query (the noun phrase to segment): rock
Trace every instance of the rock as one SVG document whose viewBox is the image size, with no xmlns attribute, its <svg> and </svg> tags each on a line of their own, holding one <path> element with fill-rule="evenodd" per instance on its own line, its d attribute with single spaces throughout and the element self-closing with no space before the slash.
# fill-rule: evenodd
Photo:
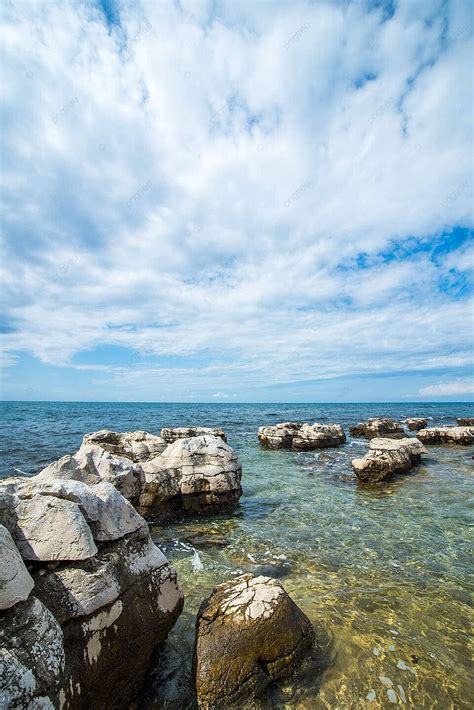
<svg viewBox="0 0 474 710">
<path fill-rule="evenodd" d="M 460 426 L 474 426 L 474 417 L 467 417 L 465 418 L 458 418 L 456 423 Z"/>
<path fill-rule="evenodd" d="M 410 431 L 418 431 L 426 427 L 427 423 L 427 419 L 423 418 L 407 418 L 406 421 L 407 426 Z"/>
<path fill-rule="evenodd" d="M 34 585 L 33 579 L 28 572 L 21 556 L 9 532 L 4 526 L 0 525 L 0 610 L 7 609 L 19 602 L 27 599 Z"/>
<path fill-rule="evenodd" d="M 350 434 L 355 437 L 363 436 L 367 438 L 383 437 L 396 438 L 402 438 L 406 435 L 401 424 L 401 423 L 395 420 L 384 418 L 372 418 L 367 420 L 349 428 Z"/>
<path fill-rule="evenodd" d="M 474 443 L 474 427 L 468 426 L 447 426 L 445 427 L 438 427 L 423 429 L 418 432 L 417 436 L 423 443 L 427 444 L 470 445 Z"/>
<path fill-rule="evenodd" d="M 65 657 L 63 642 L 63 633 L 60 625 L 51 612 L 37 598 L 31 597 L 26 601 L 20 602 L 3 613 L 0 628 L 0 707 L 16 709 L 25 708 L 51 710 L 59 706 L 59 683 L 64 670 Z"/>
<path fill-rule="evenodd" d="M 286 678 L 296 671 L 313 646 L 314 634 L 310 621 L 291 599 L 279 583 L 267 577 L 247 574 L 217 586 L 200 607 L 196 623 L 196 636 L 193 663 L 198 706 L 202 708 L 226 708 L 236 706 L 244 707 L 263 695 L 271 682 Z"/>
<path fill-rule="evenodd" d="M 127 499 L 136 502 L 141 493 L 145 478 L 142 468 L 139 464 L 125 457 L 112 454 L 100 445 L 86 443 L 73 455 L 67 455 L 48 466 L 39 473 L 37 477 L 50 479 L 52 478 L 69 479 L 81 481 L 89 485 L 93 485 L 104 481 L 109 482 Z"/>
<path fill-rule="evenodd" d="M 152 514 L 160 512 L 171 503 L 186 511 L 199 511 L 229 508 L 237 503 L 241 494 L 241 465 L 234 451 L 218 437 L 206 435 L 177 440 L 168 446 L 162 454 L 144 463 L 145 479 L 144 491 L 141 497 L 139 510 L 143 514 Z"/>
<path fill-rule="evenodd" d="M 159 454 L 166 448 L 167 442 L 163 438 L 144 431 L 137 431 L 120 433 L 107 430 L 102 430 L 97 432 L 86 434 L 83 438 L 83 444 L 86 445 L 90 444 L 97 445 L 116 456 L 125 457 L 136 463 L 139 463 Z"/>
<path fill-rule="evenodd" d="M 409 472 L 413 466 L 421 461 L 421 455 L 427 453 L 422 443 L 416 438 L 407 438 L 396 440 L 388 438 L 375 438 L 370 441 L 368 453 L 362 458 L 352 459 L 352 467 L 358 479 L 365 483 L 377 483 L 385 481 L 397 474 Z"/>
<path fill-rule="evenodd" d="M 260 427 L 258 431 L 258 439 L 263 446 L 273 449 L 287 448 L 299 451 L 340 446 L 346 441 L 346 437 L 341 426 L 336 424 L 316 424 L 281 423 L 274 425 Z"/>
<path fill-rule="evenodd" d="M 168 443 L 172 443 L 177 440 L 183 438 L 187 438 L 207 435 L 219 437 L 226 443 L 227 439 L 226 433 L 222 429 L 205 427 L 179 427 L 177 428 L 165 428 L 161 429 L 161 436 L 164 441 Z"/>
</svg>

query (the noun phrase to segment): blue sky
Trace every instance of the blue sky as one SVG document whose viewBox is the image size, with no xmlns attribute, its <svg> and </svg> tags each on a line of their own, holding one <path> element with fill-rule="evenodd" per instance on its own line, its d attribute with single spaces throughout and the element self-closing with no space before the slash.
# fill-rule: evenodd
<svg viewBox="0 0 474 710">
<path fill-rule="evenodd" d="M 5 399 L 169 401 L 457 401 L 474 399 L 473 364 L 472 54 L 473 5 L 470 0 L 288 2 L 223 0 L 160 2 L 123 0 L 8 2 L 2 4 L 1 96 L 2 154 L 2 394 Z"/>
</svg>

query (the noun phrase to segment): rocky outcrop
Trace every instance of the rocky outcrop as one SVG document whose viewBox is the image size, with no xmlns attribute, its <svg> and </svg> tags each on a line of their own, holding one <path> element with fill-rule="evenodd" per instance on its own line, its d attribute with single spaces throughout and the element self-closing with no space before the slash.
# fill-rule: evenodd
<svg viewBox="0 0 474 710">
<path fill-rule="evenodd" d="M 183 438 L 188 438 L 207 435 L 219 437 L 226 443 L 227 439 L 226 433 L 222 429 L 206 427 L 180 427 L 178 428 L 165 428 L 161 429 L 161 436 L 164 441 L 168 443 L 172 443 L 177 440 Z"/>
<path fill-rule="evenodd" d="M 177 440 L 168 446 L 162 454 L 144 463 L 145 485 L 140 500 L 139 507 L 141 514 L 156 515 L 173 506 L 186 511 L 207 511 L 229 508 L 237 503 L 241 494 L 241 465 L 234 451 L 218 437 L 206 435 Z"/>
<path fill-rule="evenodd" d="M 474 417 L 466 417 L 462 418 L 458 418 L 457 421 L 458 426 L 470 426 L 470 427 L 474 426 Z"/>
<path fill-rule="evenodd" d="M 397 440 L 386 438 L 375 438 L 370 441 L 368 453 L 362 458 L 352 459 L 352 467 L 358 479 L 365 483 L 378 483 L 388 480 L 395 474 L 408 473 L 414 465 L 420 462 L 422 454 L 427 453 L 422 443 L 416 438 L 405 438 Z"/>
<path fill-rule="evenodd" d="M 417 436 L 424 444 L 433 445 L 470 445 L 474 443 L 474 427 L 470 426 L 448 426 L 446 427 L 438 427 L 423 429 L 418 432 Z"/>
<path fill-rule="evenodd" d="M 295 672 L 313 645 L 314 635 L 310 621 L 296 605 L 277 581 L 268 577 L 246 574 L 216 587 L 200 607 L 196 624 L 196 637 L 193 663 L 198 706 L 204 708 L 246 707 L 263 695 L 271 682 L 287 678 Z"/>
<path fill-rule="evenodd" d="M 406 418 L 406 425 L 410 431 L 418 431 L 426 427 L 427 423 L 427 419 L 423 418 Z"/>
<path fill-rule="evenodd" d="M 107 430 L 102 430 L 97 432 L 86 434 L 83 438 L 83 444 L 89 444 L 97 445 L 115 456 L 127 458 L 136 463 L 142 462 L 163 452 L 167 445 L 167 441 L 163 438 L 144 431 L 136 431 L 120 433 Z"/>
<path fill-rule="evenodd" d="M 175 572 L 150 538 L 145 521 L 111 483 L 105 482 L 90 486 L 77 480 L 35 477 L 10 479 L 0 482 L 0 533 L 2 543 L 0 608 L 4 609 L 0 634 L 0 703 L 2 707 L 55 707 L 74 708 L 111 707 L 127 703 L 141 684 L 151 658 L 174 624 L 182 608 L 183 596 L 177 584 Z M 29 560 L 30 570 L 26 570 L 23 560 Z"/>
<path fill-rule="evenodd" d="M 401 423 L 395 420 L 384 418 L 372 418 L 367 420 L 367 422 L 362 422 L 350 427 L 349 429 L 351 436 L 358 437 L 374 438 L 378 437 L 399 438 L 403 438 L 405 434 Z"/>
<path fill-rule="evenodd" d="M 73 455 L 66 455 L 57 461 L 52 463 L 40 472 L 37 477 L 48 479 L 55 478 L 76 480 L 92 485 L 105 481 L 111 483 L 124 497 L 133 502 L 137 502 L 144 483 L 144 475 L 141 465 L 124 456 L 116 455 L 106 450 L 102 445 L 86 443 Z"/>
<path fill-rule="evenodd" d="M 306 423 L 302 424 L 294 423 L 282 423 L 270 426 L 263 426 L 258 429 L 258 438 L 261 444 L 267 448 L 276 449 L 284 448 L 299 451 L 312 450 L 322 448 L 327 448 L 339 446 L 346 441 L 346 436 L 341 426 L 336 424 L 322 424 L 316 423 L 312 425 Z"/>
</svg>

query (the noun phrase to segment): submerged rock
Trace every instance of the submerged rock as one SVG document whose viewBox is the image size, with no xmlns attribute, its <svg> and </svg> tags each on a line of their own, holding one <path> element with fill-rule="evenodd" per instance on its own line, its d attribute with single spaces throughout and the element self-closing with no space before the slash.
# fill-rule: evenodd
<svg viewBox="0 0 474 710">
<path fill-rule="evenodd" d="M 407 418 L 406 421 L 407 426 L 410 431 L 418 431 L 426 427 L 427 423 L 427 419 L 425 418 Z"/>
<path fill-rule="evenodd" d="M 196 623 L 196 635 L 193 664 L 198 706 L 202 708 L 224 708 L 244 705 L 262 696 L 271 682 L 287 678 L 294 673 L 314 644 L 314 633 L 310 621 L 291 599 L 279 583 L 267 577 L 247 574 L 217 586 L 200 607 Z"/>
<path fill-rule="evenodd" d="M 149 536 L 147 525 L 130 504 L 109 482 L 91 486 L 79 481 L 34 477 L 30 479 L 14 478 L 0 481 L 0 500 L 2 556 L 0 562 L 0 606 L 3 610 L 0 634 L 0 703 L 1 707 L 70 708 L 111 707 L 126 705 L 140 685 L 152 656 L 170 631 L 182 609 L 183 597 L 176 580 L 176 574 Z M 24 559 L 34 561 L 29 572 L 25 569 Z"/>
<path fill-rule="evenodd" d="M 413 466 L 421 461 L 421 455 L 427 453 L 422 443 L 416 438 L 405 438 L 397 440 L 386 438 L 375 438 L 370 441 L 368 453 L 362 458 L 352 459 L 352 467 L 358 479 L 365 483 L 378 483 L 387 480 L 396 474 L 409 472 Z"/>
<path fill-rule="evenodd" d="M 370 418 L 365 422 L 361 422 L 349 428 L 350 434 L 355 437 L 365 437 L 370 439 L 378 437 L 399 438 L 403 438 L 405 435 L 402 425 L 398 421 L 386 418 Z"/>
<path fill-rule="evenodd" d="M 97 432 L 86 434 L 83 438 L 83 444 L 93 444 L 97 445 L 116 456 L 125 457 L 136 463 L 139 463 L 159 454 L 166 448 L 167 443 L 163 438 L 141 430 L 137 431 L 119 433 L 108 430 L 102 430 Z"/>
<path fill-rule="evenodd" d="M 226 443 L 227 441 L 227 436 L 223 429 L 206 427 L 180 427 L 176 428 L 165 428 L 161 429 L 161 436 L 164 441 L 168 443 L 172 443 L 179 439 L 188 438 L 207 435 L 219 437 Z"/>
<path fill-rule="evenodd" d="M 333 447 L 343 444 L 346 440 L 345 434 L 341 426 L 336 424 L 320 424 L 316 423 L 312 425 L 306 423 L 302 424 L 288 422 L 274 425 L 260 427 L 258 431 L 258 439 L 263 446 L 273 449 L 287 448 L 299 451 Z"/>
<path fill-rule="evenodd" d="M 470 426 L 450 426 L 445 427 L 438 427 L 423 429 L 416 434 L 423 443 L 427 444 L 470 445 L 474 443 L 474 427 Z"/>
<path fill-rule="evenodd" d="M 168 446 L 162 454 L 144 463 L 145 485 L 140 500 L 140 512 L 153 515 L 166 509 L 165 504 L 170 503 L 183 510 L 199 512 L 209 510 L 226 509 L 236 504 L 241 496 L 241 465 L 234 451 L 218 437 L 206 435 L 177 440 Z"/>
</svg>

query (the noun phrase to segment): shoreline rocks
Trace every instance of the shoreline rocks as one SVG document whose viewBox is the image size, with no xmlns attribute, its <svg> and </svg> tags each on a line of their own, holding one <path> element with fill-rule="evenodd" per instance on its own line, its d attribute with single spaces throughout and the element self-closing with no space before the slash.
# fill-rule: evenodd
<svg viewBox="0 0 474 710">
<path fill-rule="evenodd" d="M 162 438 L 141 430 L 121 433 L 108 430 L 102 430 L 97 432 L 86 434 L 83 438 L 83 445 L 94 444 L 99 446 L 113 455 L 129 459 L 135 463 L 139 463 L 161 453 L 167 447 L 167 442 Z"/>
<path fill-rule="evenodd" d="M 177 583 L 175 571 L 151 540 L 146 523 L 127 500 L 108 481 L 92 486 L 79 481 L 35 477 L 6 479 L 0 482 L 0 566 L 0 607 L 3 611 L 0 632 L 0 675 L 1 701 L 7 707 L 66 707 L 73 708 L 110 707 L 128 702 L 139 688 L 152 657 L 173 626 L 183 607 L 183 595 Z"/>
<path fill-rule="evenodd" d="M 435 427 L 420 430 L 417 435 L 420 440 L 425 444 L 432 445 L 470 445 L 474 443 L 474 426 L 447 426 L 445 427 Z"/>
<path fill-rule="evenodd" d="M 386 418 L 370 418 L 365 422 L 361 422 L 349 428 L 350 436 L 359 437 L 364 437 L 370 439 L 378 437 L 391 438 L 403 438 L 405 433 L 401 423 L 395 420 Z"/>
<path fill-rule="evenodd" d="M 223 429 L 207 427 L 178 427 L 176 428 L 165 428 L 161 429 L 161 438 L 167 443 L 174 443 L 176 440 L 184 438 L 189 438 L 208 435 L 209 436 L 215 436 L 222 439 L 227 444 L 227 436 Z"/>
<path fill-rule="evenodd" d="M 416 438 L 411 437 L 401 439 L 379 438 L 372 439 L 369 444 L 369 450 L 363 458 L 352 459 L 352 467 L 355 474 L 362 483 L 378 483 L 386 481 L 396 474 L 408 473 L 412 467 L 421 461 L 421 455 L 427 452 L 422 443 Z"/>
<path fill-rule="evenodd" d="M 287 678 L 294 673 L 311 650 L 314 643 L 314 632 L 310 622 L 277 581 L 268 577 L 246 574 L 215 587 L 209 597 L 202 603 L 197 616 L 193 666 L 198 708 L 215 708 L 242 707 L 263 695 L 271 682 Z"/>
<path fill-rule="evenodd" d="M 418 431 L 425 428 L 427 424 L 427 418 L 406 418 L 406 425 L 410 431 Z"/>
<path fill-rule="evenodd" d="M 474 426 L 474 417 L 466 417 L 462 418 L 458 418 L 457 421 L 458 426 Z"/>
<path fill-rule="evenodd" d="M 290 449 L 298 451 L 304 451 L 322 448 L 329 448 L 339 446 L 346 442 L 346 437 L 342 427 L 336 424 L 322 424 L 316 423 L 312 425 L 305 423 L 303 424 L 288 422 L 274 425 L 264 426 L 260 427 L 258 431 L 258 438 L 260 442 L 264 447 L 272 449 Z"/>
</svg>

